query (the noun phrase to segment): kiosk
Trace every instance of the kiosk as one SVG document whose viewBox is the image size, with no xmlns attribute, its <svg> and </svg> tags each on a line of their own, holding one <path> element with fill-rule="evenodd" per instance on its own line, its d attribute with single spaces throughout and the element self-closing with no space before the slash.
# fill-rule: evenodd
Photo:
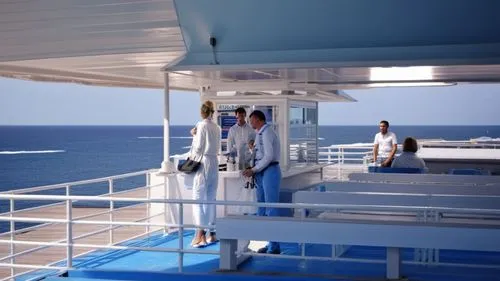
<svg viewBox="0 0 500 281">
<path fill-rule="evenodd" d="M 331 101 L 312 94 L 299 94 L 292 91 L 242 92 L 206 92 L 202 93 L 202 101 L 211 100 L 216 106 L 215 118 L 221 127 L 221 153 L 226 151 L 227 134 L 229 129 L 236 122 L 234 111 L 237 107 L 245 107 L 248 117 L 253 110 L 259 109 L 266 114 L 266 119 L 278 135 L 281 143 L 281 156 L 280 163 L 283 178 L 280 189 L 280 202 L 291 202 L 293 193 L 322 181 L 322 172 L 323 164 L 318 164 L 318 101 Z M 219 171 L 219 177 L 217 195 L 217 200 L 232 201 L 245 200 L 246 196 L 242 196 L 242 191 L 245 186 L 245 181 L 240 170 L 233 171 Z M 192 191 L 189 181 L 189 176 L 181 174 L 175 174 L 167 185 L 152 188 L 151 198 L 192 199 Z M 152 215 L 161 213 L 167 208 L 167 216 L 156 218 L 156 222 L 178 223 L 179 211 L 178 206 L 170 206 L 163 204 L 151 204 L 150 212 Z M 217 216 L 221 217 L 230 214 L 241 213 L 237 207 L 227 206 L 217 206 Z M 192 223 L 192 215 L 190 206 L 186 206 L 182 209 L 184 223 Z M 152 176 L 152 185 L 164 182 L 167 175 Z M 226 157 L 220 156 L 220 163 L 225 164 Z M 291 215 L 290 211 L 284 210 L 282 215 L 286 216 Z"/>
</svg>

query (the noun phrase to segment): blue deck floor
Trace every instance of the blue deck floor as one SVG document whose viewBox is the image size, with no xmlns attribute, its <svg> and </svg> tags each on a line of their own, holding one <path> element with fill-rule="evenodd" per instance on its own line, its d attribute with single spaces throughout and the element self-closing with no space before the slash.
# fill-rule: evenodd
<svg viewBox="0 0 500 281">
<path fill-rule="evenodd" d="M 155 252 L 144 252 L 120 250 L 98 251 L 73 260 L 73 266 L 78 269 L 70 272 L 70 279 L 79 278 L 126 280 L 144 280 L 145 273 L 138 274 L 136 278 L 131 278 L 134 274 L 129 271 L 144 271 L 157 272 L 148 277 L 153 278 L 159 274 L 178 273 L 178 257 L 177 253 Z M 281 259 L 276 259 L 268 257 L 255 257 L 242 264 L 239 268 L 239 273 L 245 274 L 245 278 L 260 277 L 259 280 L 263 280 L 262 273 L 271 276 L 286 276 L 287 280 L 292 280 L 291 276 L 307 278 L 316 277 L 328 277 L 334 280 L 382 280 L 385 275 L 385 264 L 336 261 L 312 261 Z M 433 266 L 411 265 L 404 264 L 402 268 L 402 275 L 412 280 L 448 280 L 452 281 L 471 280 L 500 280 L 500 269 L 484 269 L 454 266 Z M 184 254 L 184 273 L 198 274 L 217 273 L 219 259 L 218 255 L 204 254 Z M 488 253 L 476 252 L 441 251 L 440 262 L 455 262 L 500 265 L 500 255 Z M 135 240 L 123 244 L 144 247 L 152 247 L 177 248 L 179 242 L 175 234 L 165 236 L 159 233 L 148 238 Z M 385 248 L 353 246 L 349 248 L 343 256 L 347 258 L 379 259 L 385 260 Z M 306 254 L 326 257 L 331 255 L 331 245 L 307 245 Z M 299 248 L 297 244 L 282 243 L 283 254 L 299 255 Z M 44 270 L 25 275 L 15 280 L 27 280 L 42 274 L 56 273 Z M 413 260 L 413 251 L 405 248 L 402 253 L 403 260 Z M 184 236 L 184 245 L 187 249 L 192 238 L 192 232 L 187 232 Z M 204 248 L 208 250 L 219 250 L 218 243 Z M 169 275 L 169 280 L 175 280 L 177 274 Z M 57 266 L 66 266 L 63 262 Z M 221 277 L 218 272 L 217 279 Z"/>
</svg>

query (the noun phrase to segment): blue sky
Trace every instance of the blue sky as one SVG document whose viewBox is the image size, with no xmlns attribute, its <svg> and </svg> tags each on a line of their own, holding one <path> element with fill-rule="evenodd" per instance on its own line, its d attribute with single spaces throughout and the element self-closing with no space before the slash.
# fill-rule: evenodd
<svg viewBox="0 0 500 281">
<path fill-rule="evenodd" d="M 98 87 L 70 84 L 37 82 L 0 78 L 0 125 L 161 125 L 163 116 L 163 90 L 154 90 Z M 391 125 L 500 125 L 500 85 L 463 85 L 450 87 L 398 88 L 385 88 L 365 90 L 346 91 L 359 101 L 355 103 L 334 103 L 320 104 L 320 125 L 372 125 L 383 119 L 390 120 Z M 171 97 L 171 125 L 192 125 L 198 120 L 199 94 L 195 93 L 173 91 Z"/>
</svg>

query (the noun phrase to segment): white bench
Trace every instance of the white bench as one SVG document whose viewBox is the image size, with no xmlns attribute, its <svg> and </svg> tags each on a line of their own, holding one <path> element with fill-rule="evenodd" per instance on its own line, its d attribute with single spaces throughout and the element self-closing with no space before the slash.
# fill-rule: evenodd
<svg viewBox="0 0 500 281">
<path fill-rule="evenodd" d="M 326 210 L 316 217 L 323 219 L 362 219 L 376 221 L 394 220 L 401 221 L 410 221 L 463 222 L 473 224 L 493 224 L 500 225 L 500 213 L 492 214 L 486 210 L 498 210 L 500 206 L 500 196 L 477 196 L 447 195 L 405 194 L 362 192 L 328 192 L 301 191 L 294 194 L 293 203 L 317 204 L 353 205 L 353 207 L 344 207 L 333 210 Z M 439 262 L 439 249 L 414 249 L 415 261 L 435 263 Z M 365 210 L 359 207 L 372 205 L 383 206 L 426 207 L 442 209 L 438 211 L 382 209 L 378 210 L 373 208 Z M 338 244 L 332 246 L 332 257 L 339 257 L 352 245 Z M 485 211 L 481 213 L 477 212 L 473 213 L 452 211 L 446 208 L 461 209 L 480 209 Z"/>
<path fill-rule="evenodd" d="M 441 208 L 440 214 L 449 213 L 460 213 L 459 209 L 476 209 L 485 210 L 485 214 L 490 210 L 495 210 L 500 209 L 500 196 L 459 195 L 447 194 L 415 194 L 393 193 L 363 192 L 333 191 L 318 192 L 316 191 L 299 191 L 294 194 L 293 203 L 316 204 L 351 205 L 353 207 L 343 207 L 337 211 L 348 212 L 353 209 L 352 213 L 376 214 L 380 214 L 385 210 L 381 209 L 381 213 L 373 210 L 359 210 L 363 206 L 385 206 L 418 207 Z M 481 217 L 481 212 L 476 212 L 470 215 L 466 213 L 459 214 L 463 218 L 474 218 Z M 403 210 L 404 215 L 414 216 L 420 212 L 408 210 Z M 391 209 L 384 214 L 394 214 L 401 213 L 401 211 Z M 492 217 L 500 218 L 500 214 L 496 214 Z M 458 209 L 454 211 L 449 209 Z"/>
<path fill-rule="evenodd" d="M 274 241 L 295 243 L 336 244 L 387 247 L 387 254 L 386 277 L 390 279 L 400 279 L 400 248 L 429 248 L 480 251 L 500 251 L 500 227 L 479 225 L 412 222 L 393 221 L 381 222 L 339 219 L 331 220 L 305 219 L 277 217 L 231 216 L 217 219 L 217 229 L 220 240 L 220 269 L 227 270 L 236 270 L 237 266 L 236 249 L 238 239 L 249 240 Z"/>
<path fill-rule="evenodd" d="M 439 184 L 452 184 L 473 185 L 477 185 L 500 184 L 500 176 L 463 175 L 433 174 L 408 174 L 386 173 L 353 173 L 349 175 L 349 180 L 353 181 L 370 182 L 391 182 L 398 183 Z"/>
<path fill-rule="evenodd" d="M 439 194 L 462 195 L 475 195 L 500 196 L 500 183 L 498 184 L 474 186 L 457 184 L 428 184 L 390 183 L 372 182 L 374 183 L 364 182 L 325 182 L 324 185 L 327 191 L 358 192 L 368 192 L 391 193 L 405 193 L 428 194 Z"/>
</svg>

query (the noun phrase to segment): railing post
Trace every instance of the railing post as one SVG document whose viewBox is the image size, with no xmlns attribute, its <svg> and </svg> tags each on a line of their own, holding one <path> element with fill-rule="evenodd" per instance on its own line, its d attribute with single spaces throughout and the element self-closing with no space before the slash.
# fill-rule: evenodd
<svg viewBox="0 0 500 281">
<path fill-rule="evenodd" d="M 66 203 L 66 213 L 67 223 L 66 227 L 67 255 L 67 268 L 72 268 L 73 244 L 72 222 L 72 200 L 67 198 Z M 70 195 L 70 185 L 66 186 L 66 196 Z"/>
<path fill-rule="evenodd" d="M 150 195 L 151 191 L 150 192 L 151 179 L 151 175 L 148 171 L 146 174 L 146 196 L 148 200 L 150 199 Z M 146 207 L 147 209 L 146 211 L 148 220 L 147 218 L 148 223 L 152 222 L 150 220 L 150 213 L 151 203 L 148 203 Z M 149 223 L 148 225 L 146 227 L 146 232 L 149 236 L 150 229 Z"/>
<path fill-rule="evenodd" d="M 306 243 L 302 243 L 301 246 L 301 256 L 305 257 Z M 303 221 L 306 217 L 306 209 L 304 208 L 302 209 L 300 209 L 301 218 Z"/>
<path fill-rule="evenodd" d="M 330 147 L 328 147 L 328 151 L 327 162 L 329 164 L 331 164 L 332 159 L 331 158 L 331 154 L 332 152 Z"/>
<path fill-rule="evenodd" d="M 337 176 L 340 181 L 341 179 L 341 149 L 342 148 L 338 147 L 337 156 L 338 173 L 338 176 Z"/>
<path fill-rule="evenodd" d="M 14 258 L 15 250 L 15 246 L 14 242 L 15 238 L 15 223 L 12 219 L 12 221 L 10 221 L 10 256 L 11 254 L 10 262 L 13 266 L 15 263 L 15 256 Z M 13 198 L 11 198 L 10 201 L 10 218 L 13 218 L 13 213 L 15 210 L 15 203 Z M 11 266 L 10 272 L 11 270 L 11 277 L 12 279 L 15 274 L 15 268 Z M 15 193 L 11 193 L 12 195 Z"/>
<path fill-rule="evenodd" d="M 110 222 L 109 227 L 109 244 L 112 245 L 113 245 L 114 241 L 114 237 L 113 226 L 112 222 L 114 221 L 114 213 L 113 215 L 114 209 L 114 201 L 110 200 L 109 205 L 110 203 L 109 222 Z M 108 180 L 109 184 L 109 195 L 111 198 L 114 192 L 113 179 L 110 179 Z"/>
<path fill-rule="evenodd" d="M 182 251 L 180 251 L 178 256 L 179 272 L 183 272 L 183 263 L 184 251 L 183 253 L 184 245 L 183 247 L 184 242 L 183 235 L 184 230 L 183 213 L 183 203 L 179 203 L 179 228 L 178 232 L 179 248 Z"/>
<path fill-rule="evenodd" d="M 168 234 L 168 228 L 166 225 L 168 220 L 167 209 L 167 202 L 165 202 L 164 205 L 164 221 L 165 225 L 164 230 L 164 234 Z M 168 199 L 169 198 L 168 193 L 168 189 L 167 176 L 165 176 L 164 179 L 164 199 Z"/>
</svg>

